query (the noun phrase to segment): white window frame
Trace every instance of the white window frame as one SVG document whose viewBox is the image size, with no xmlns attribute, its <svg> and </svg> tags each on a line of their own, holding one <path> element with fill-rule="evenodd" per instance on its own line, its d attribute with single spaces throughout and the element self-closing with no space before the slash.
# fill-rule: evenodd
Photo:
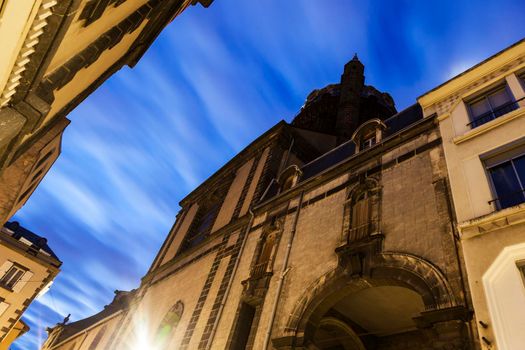
<svg viewBox="0 0 525 350">
<path fill-rule="evenodd" d="M 505 115 L 506 113 L 497 116 L 491 103 L 488 97 L 503 88 L 510 97 L 510 101 L 505 104 L 509 104 L 512 102 L 517 103 L 514 95 L 511 88 L 505 80 L 503 80 L 478 93 L 464 101 L 466 108 L 468 112 L 468 122 L 467 126 L 471 129 L 479 128 L 480 126 Z M 472 110 L 472 105 L 480 101 L 485 100 L 489 106 L 492 119 L 490 120 L 475 126 L 473 124 L 477 122 L 483 115 L 479 116 L 475 116 Z M 501 107 L 496 107 L 496 109 Z"/>
<path fill-rule="evenodd" d="M 15 292 L 19 293 L 31 278 L 33 274 L 30 270 L 21 265 L 8 260 L 0 266 L 0 281 L 0 287 Z M 18 274 L 16 273 L 5 283 L 2 281 L 13 268 L 23 272 L 16 280 L 15 282 L 11 284 L 12 278 Z"/>
</svg>

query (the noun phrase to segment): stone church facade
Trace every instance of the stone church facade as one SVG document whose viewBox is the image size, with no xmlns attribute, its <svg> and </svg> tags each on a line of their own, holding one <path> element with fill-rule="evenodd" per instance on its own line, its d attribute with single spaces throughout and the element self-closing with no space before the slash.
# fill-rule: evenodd
<svg viewBox="0 0 525 350">
<path fill-rule="evenodd" d="M 181 210 L 174 225 L 140 286 L 123 297 L 121 291 L 104 311 L 87 319 L 52 327 L 43 349 L 311 349 L 467 349 L 479 347 L 457 233 L 441 137 L 435 114 L 424 117 L 419 103 L 397 113 L 391 96 L 364 84 L 364 67 L 355 56 L 345 67 L 340 82 L 312 92 L 301 110 L 291 123 L 281 122 L 259 137 L 181 201 Z"/>
</svg>

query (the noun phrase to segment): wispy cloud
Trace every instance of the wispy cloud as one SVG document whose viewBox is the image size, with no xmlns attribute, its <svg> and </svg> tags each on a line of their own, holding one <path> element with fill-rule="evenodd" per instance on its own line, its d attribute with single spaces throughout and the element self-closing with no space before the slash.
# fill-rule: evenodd
<svg viewBox="0 0 525 350">
<path fill-rule="evenodd" d="M 32 330 L 15 344 L 14 349 L 36 349 L 45 337 L 44 329 L 60 321 L 69 312 L 75 321 L 96 312 L 112 300 L 114 289 L 133 289 L 147 270 L 174 220 L 180 200 L 256 137 L 281 119 L 291 120 L 311 90 L 339 80 L 343 65 L 357 52 L 366 67 L 367 82 L 391 93 L 400 108 L 413 104 L 418 96 L 459 71 L 522 38 L 525 33 L 524 2 L 519 0 L 490 0 L 477 7 L 466 1 L 416 2 L 367 2 L 332 0 L 261 1 L 216 0 L 210 8 L 191 7 L 167 28 L 133 70 L 124 68 L 94 93 L 71 114 L 72 123 L 65 132 L 62 155 L 27 204 L 15 217 L 23 225 L 48 238 L 49 243 L 65 264 L 51 291 L 31 306 L 24 316 Z"/>
</svg>

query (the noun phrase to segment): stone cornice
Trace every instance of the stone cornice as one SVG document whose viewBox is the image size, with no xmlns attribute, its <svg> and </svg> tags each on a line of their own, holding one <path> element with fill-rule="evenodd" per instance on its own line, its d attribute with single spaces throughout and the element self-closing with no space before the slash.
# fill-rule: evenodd
<svg viewBox="0 0 525 350">
<path fill-rule="evenodd" d="M 458 224 L 458 229 L 460 233 L 461 239 L 466 240 L 480 235 L 516 225 L 525 223 L 525 203 L 519 205 L 501 210 L 470 220 Z"/>
<path fill-rule="evenodd" d="M 31 56 L 36 52 L 35 48 L 39 42 L 40 38 L 44 32 L 45 28 L 48 24 L 48 18 L 53 14 L 52 9 L 58 2 L 58 0 L 43 0 L 37 12 L 30 29 L 27 34 L 21 49 L 9 76 L 8 80 L 3 90 L 0 95 L 0 108 L 4 107 L 9 104 L 13 96 L 17 93 L 17 88 L 21 83 L 22 75 L 30 61 Z"/>
<path fill-rule="evenodd" d="M 424 109 L 436 103 L 445 99 L 449 96 L 454 94 L 475 82 L 482 76 L 487 76 L 497 71 L 512 62 L 516 61 L 525 55 L 525 38 L 519 41 L 490 57 L 464 72 L 454 77 L 419 97 L 418 101 Z"/>
</svg>

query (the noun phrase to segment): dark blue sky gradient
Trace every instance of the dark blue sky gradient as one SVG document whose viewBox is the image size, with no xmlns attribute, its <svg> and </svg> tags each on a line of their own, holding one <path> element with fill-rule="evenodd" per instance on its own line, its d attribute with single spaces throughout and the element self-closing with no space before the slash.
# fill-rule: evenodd
<svg viewBox="0 0 525 350">
<path fill-rule="evenodd" d="M 453 0 L 423 1 L 266 0 L 262 1 L 216 0 L 210 8 L 192 7 L 171 23 L 134 69 L 123 68 L 69 115 L 72 122 L 64 134 L 62 155 L 26 205 L 15 217 L 22 225 L 45 237 L 63 262 L 63 268 L 50 292 L 32 304 L 24 317 L 31 327 L 30 333 L 20 339 L 14 349 L 36 349 L 45 337 L 44 327 L 54 325 L 70 312 L 73 321 L 97 312 L 112 299 L 114 289 L 132 289 L 139 284 L 173 223 L 181 199 L 255 138 L 280 120 L 291 120 L 312 90 L 338 81 L 344 65 L 357 52 L 365 67 L 366 83 L 391 93 L 399 110 L 413 104 L 418 96 L 456 74 L 522 38 L 525 33 L 525 2 L 521 0 L 463 1 Z"/>
</svg>

